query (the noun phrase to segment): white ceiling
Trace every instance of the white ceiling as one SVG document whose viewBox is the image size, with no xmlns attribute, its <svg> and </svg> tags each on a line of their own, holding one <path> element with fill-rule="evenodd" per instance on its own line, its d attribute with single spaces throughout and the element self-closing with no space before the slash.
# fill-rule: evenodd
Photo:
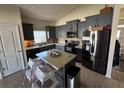
<svg viewBox="0 0 124 93">
<path fill-rule="evenodd" d="M 20 7 L 22 16 L 24 18 L 30 18 L 40 20 L 52 22 L 56 22 L 57 21 L 66 15 L 71 12 L 75 9 L 81 5 L 79 4 L 17 4 L 16 6 Z"/>
</svg>

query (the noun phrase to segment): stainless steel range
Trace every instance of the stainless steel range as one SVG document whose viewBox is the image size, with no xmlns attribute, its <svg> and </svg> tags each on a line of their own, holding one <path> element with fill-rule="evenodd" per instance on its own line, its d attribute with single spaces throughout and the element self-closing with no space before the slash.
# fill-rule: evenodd
<svg viewBox="0 0 124 93">
<path fill-rule="evenodd" d="M 65 40 L 65 51 L 67 52 L 76 54 L 76 50 L 75 46 L 78 46 L 79 45 L 79 41 L 69 41 Z"/>
</svg>

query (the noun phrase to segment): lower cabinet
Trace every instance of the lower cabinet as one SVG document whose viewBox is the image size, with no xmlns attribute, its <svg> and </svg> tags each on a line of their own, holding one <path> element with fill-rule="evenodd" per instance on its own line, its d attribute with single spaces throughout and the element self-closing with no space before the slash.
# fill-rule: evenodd
<svg viewBox="0 0 124 93">
<path fill-rule="evenodd" d="M 27 59 L 32 58 L 36 58 L 36 54 L 40 52 L 40 48 L 36 48 L 36 49 L 27 50 L 26 52 L 27 56 Z"/>
<path fill-rule="evenodd" d="M 41 47 L 39 52 L 42 52 L 47 50 L 47 47 L 45 46 L 43 47 Z"/>
<path fill-rule="evenodd" d="M 77 61 L 83 62 L 82 61 L 82 49 L 78 48 L 76 48 Z"/>
<path fill-rule="evenodd" d="M 52 45 L 42 46 L 42 47 L 29 50 L 26 51 L 27 57 L 27 59 L 32 58 L 36 58 L 37 57 L 36 54 L 40 52 L 46 51 L 52 49 L 56 49 L 56 44 L 50 44 Z M 64 51 L 64 46 L 59 46 L 60 48 L 60 50 Z"/>
<path fill-rule="evenodd" d="M 56 47 L 56 45 L 54 44 L 52 45 L 48 45 L 46 50 L 55 49 Z"/>
<path fill-rule="evenodd" d="M 56 49 L 63 51 L 65 51 L 65 46 L 63 45 L 56 45 Z"/>
</svg>

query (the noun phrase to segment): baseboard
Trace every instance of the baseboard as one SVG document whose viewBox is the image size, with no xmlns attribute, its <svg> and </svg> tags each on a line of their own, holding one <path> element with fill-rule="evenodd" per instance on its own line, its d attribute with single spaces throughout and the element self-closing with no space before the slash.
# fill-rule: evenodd
<svg viewBox="0 0 124 93">
<path fill-rule="evenodd" d="M 111 76 L 107 75 L 106 76 L 106 77 L 111 78 Z"/>
<path fill-rule="evenodd" d="M 0 72 L 0 79 L 2 79 L 2 76 Z"/>
</svg>

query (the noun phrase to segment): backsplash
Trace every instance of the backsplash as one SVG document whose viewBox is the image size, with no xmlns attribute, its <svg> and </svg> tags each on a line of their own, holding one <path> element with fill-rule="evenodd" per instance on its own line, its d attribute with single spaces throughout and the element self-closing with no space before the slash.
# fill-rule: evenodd
<svg viewBox="0 0 124 93">
<path fill-rule="evenodd" d="M 65 42 L 65 40 L 72 41 L 72 40 L 75 41 L 79 41 L 81 43 L 78 45 L 82 46 L 82 39 L 78 38 L 59 38 L 58 41 L 58 43 L 60 43 L 64 44 Z"/>
</svg>

